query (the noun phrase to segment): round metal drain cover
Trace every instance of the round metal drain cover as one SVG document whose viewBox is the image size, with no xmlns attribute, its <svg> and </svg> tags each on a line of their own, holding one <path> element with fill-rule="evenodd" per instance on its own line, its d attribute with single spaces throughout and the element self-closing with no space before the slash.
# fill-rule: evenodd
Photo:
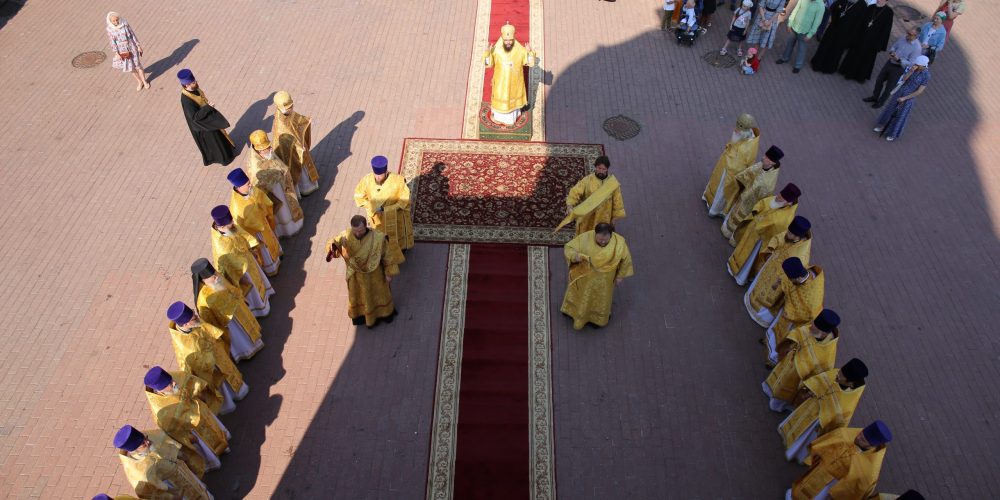
<svg viewBox="0 0 1000 500">
<path fill-rule="evenodd" d="M 641 127 L 639 123 L 632 119 L 623 115 L 620 115 L 609 118 L 603 122 L 603 129 L 613 138 L 623 141 L 635 137 L 639 134 Z"/>
<path fill-rule="evenodd" d="M 96 66 L 105 61 L 106 57 L 103 51 L 89 51 L 80 54 L 73 58 L 72 62 L 72 66 L 76 68 L 91 68 Z"/>
<path fill-rule="evenodd" d="M 728 54 L 724 55 L 720 54 L 718 50 L 713 50 L 703 55 L 702 59 L 712 66 L 722 68 L 731 68 L 737 64 L 737 60 L 733 56 Z"/>
</svg>

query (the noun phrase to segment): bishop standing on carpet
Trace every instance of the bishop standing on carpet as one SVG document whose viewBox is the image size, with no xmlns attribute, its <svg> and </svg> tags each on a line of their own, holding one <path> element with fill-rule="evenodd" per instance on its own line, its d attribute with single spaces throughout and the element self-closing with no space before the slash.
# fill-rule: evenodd
<svg viewBox="0 0 1000 500">
<path fill-rule="evenodd" d="M 523 46 L 515 38 L 515 27 L 508 22 L 502 26 L 500 39 L 488 51 L 484 56 L 485 67 L 493 69 L 491 97 L 491 117 L 494 122 L 509 126 L 514 125 L 522 110 L 528 103 L 527 92 L 524 75 L 524 67 L 533 67 L 535 63 L 535 53 L 527 46 Z"/>
</svg>

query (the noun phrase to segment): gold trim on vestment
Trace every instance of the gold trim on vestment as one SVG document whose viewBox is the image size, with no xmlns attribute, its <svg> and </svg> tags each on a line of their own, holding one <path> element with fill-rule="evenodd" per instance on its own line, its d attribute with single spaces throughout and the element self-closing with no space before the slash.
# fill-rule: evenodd
<svg viewBox="0 0 1000 500">
<path fill-rule="evenodd" d="M 531 475 L 531 500 L 550 500 L 556 498 L 554 463 L 551 366 L 549 304 L 548 247 L 528 246 L 529 320 L 529 376 Z"/>
<path fill-rule="evenodd" d="M 467 291 L 470 246 L 465 244 L 454 244 L 449 246 L 449 251 L 439 348 L 437 379 L 435 390 L 431 443 L 426 498 L 432 500 L 451 500 L 453 496 L 456 451 L 462 352 Z"/>
</svg>

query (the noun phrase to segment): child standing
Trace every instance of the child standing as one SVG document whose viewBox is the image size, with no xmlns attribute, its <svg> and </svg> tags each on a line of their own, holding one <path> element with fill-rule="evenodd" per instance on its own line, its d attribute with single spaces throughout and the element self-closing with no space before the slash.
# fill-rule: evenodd
<svg viewBox="0 0 1000 500">
<path fill-rule="evenodd" d="M 746 38 L 749 27 L 752 14 L 753 0 L 743 0 L 741 7 L 734 12 L 726 42 L 724 46 L 720 51 L 720 55 L 726 55 L 729 42 L 738 42 L 738 57 L 743 57 L 743 42 Z"/>
<path fill-rule="evenodd" d="M 667 30 L 669 26 L 669 28 L 676 28 L 676 23 L 672 22 L 673 17 L 676 6 L 676 0 L 664 0 L 663 7 L 663 19 L 661 23 L 661 30 Z"/>
</svg>

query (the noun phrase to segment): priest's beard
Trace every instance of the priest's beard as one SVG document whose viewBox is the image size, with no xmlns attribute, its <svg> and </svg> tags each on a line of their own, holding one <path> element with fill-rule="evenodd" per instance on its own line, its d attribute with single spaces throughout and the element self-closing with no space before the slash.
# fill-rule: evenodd
<svg viewBox="0 0 1000 500">
<path fill-rule="evenodd" d="M 514 43 L 512 43 L 508 46 L 506 42 L 503 45 L 504 51 L 507 52 L 511 52 L 514 46 Z"/>
<path fill-rule="evenodd" d="M 221 291 L 225 289 L 225 287 L 221 279 L 217 280 L 212 284 L 208 286 L 214 291 Z"/>
<path fill-rule="evenodd" d="M 262 155 L 262 157 L 266 160 L 272 160 L 274 155 L 273 150 L 265 155 Z"/>
<path fill-rule="evenodd" d="M 733 132 L 731 137 L 730 142 L 734 143 L 743 140 L 748 139 L 753 134 L 752 130 L 742 131 L 737 130 Z"/>
<path fill-rule="evenodd" d="M 608 177 L 608 173 L 596 173 L 595 171 L 595 175 L 598 179 L 603 180 L 604 180 Z"/>
</svg>

